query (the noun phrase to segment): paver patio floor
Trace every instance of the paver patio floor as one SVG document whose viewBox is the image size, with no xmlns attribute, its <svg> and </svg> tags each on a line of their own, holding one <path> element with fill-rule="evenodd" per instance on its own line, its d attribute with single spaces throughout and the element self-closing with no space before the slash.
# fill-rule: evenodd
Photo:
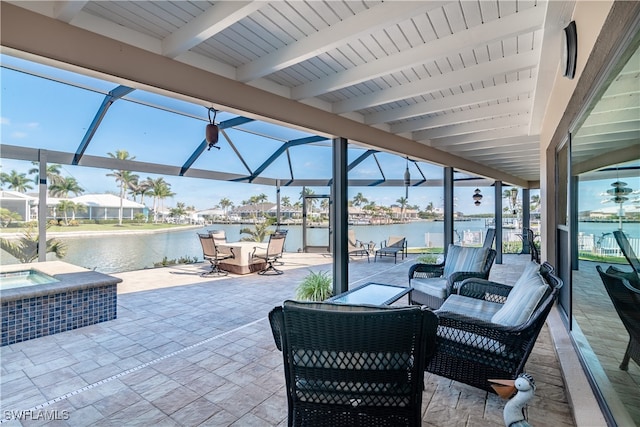
<svg viewBox="0 0 640 427">
<path fill-rule="evenodd" d="M 295 287 L 310 270 L 331 270 L 331 260 L 327 255 L 284 254 L 284 275 L 267 277 L 254 274 L 214 279 L 198 276 L 209 266 L 202 264 L 116 274 L 124 280 L 119 289 L 118 319 L 1 348 L 1 411 L 4 425 L 135 426 L 286 426 L 287 406 L 281 355 L 273 343 L 267 315 L 273 307 L 295 297 Z M 427 373 L 423 401 L 423 426 L 503 426 L 502 411 L 505 402 L 495 395 Z M 574 426 L 558 363 L 549 332 L 545 326 L 527 365 L 527 369 L 534 377 L 537 385 L 536 396 L 528 409 L 529 423 L 538 426 Z M 350 288 L 369 281 L 407 285 L 407 271 L 415 256 L 395 264 L 391 258 L 369 263 L 365 259 L 354 259 L 349 265 Z M 505 255 L 503 264 L 494 266 L 490 279 L 512 284 L 529 258 L 525 255 Z M 8 419 L 14 412 L 23 410 L 23 420 Z"/>
</svg>

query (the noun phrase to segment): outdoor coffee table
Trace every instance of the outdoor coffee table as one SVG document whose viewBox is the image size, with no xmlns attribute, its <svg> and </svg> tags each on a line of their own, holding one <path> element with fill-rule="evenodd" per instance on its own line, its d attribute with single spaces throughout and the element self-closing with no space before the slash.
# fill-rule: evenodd
<svg viewBox="0 0 640 427">
<path fill-rule="evenodd" d="M 327 302 L 350 304 L 389 305 L 397 301 L 402 297 L 412 291 L 410 287 L 395 285 L 369 282 L 355 288 L 346 292 L 335 296 L 328 299 Z"/>
</svg>

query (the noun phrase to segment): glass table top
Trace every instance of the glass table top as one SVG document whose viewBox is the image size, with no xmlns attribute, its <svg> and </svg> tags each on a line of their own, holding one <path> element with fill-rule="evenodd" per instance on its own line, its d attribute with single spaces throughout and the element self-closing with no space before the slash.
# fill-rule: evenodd
<svg viewBox="0 0 640 427">
<path fill-rule="evenodd" d="M 367 283 L 344 293 L 328 299 L 328 302 L 348 304 L 388 305 L 396 301 L 406 294 L 410 292 L 411 288 L 402 286 L 376 283 Z"/>
</svg>

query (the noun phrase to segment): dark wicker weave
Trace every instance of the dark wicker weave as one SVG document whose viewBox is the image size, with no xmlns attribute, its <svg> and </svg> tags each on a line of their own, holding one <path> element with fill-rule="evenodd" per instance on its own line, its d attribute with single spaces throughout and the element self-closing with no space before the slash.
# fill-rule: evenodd
<svg viewBox="0 0 640 427">
<path fill-rule="evenodd" d="M 608 268 L 606 272 L 603 272 L 600 266 L 595 266 L 609 295 L 616 311 L 628 333 L 630 337 L 629 342 L 622 361 L 620 365 L 620 370 L 628 370 L 628 365 L 630 358 L 640 365 L 640 290 L 638 286 L 640 283 L 636 272 L 624 272 L 612 267 Z"/>
<path fill-rule="evenodd" d="M 622 230 L 617 230 L 613 232 L 613 233 L 616 240 L 623 254 L 632 268 L 636 274 L 640 274 L 640 262 L 637 256 L 633 250 L 626 236 Z"/>
<path fill-rule="evenodd" d="M 482 272 L 456 272 L 451 274 L 447 279 L 447 296 L 458 291 L 457 289 L 462 281 L 469 278 L 476 278 L 487 279 L 496 256 L 496 251 L 493 249 L 489 249 Z M 418 263 L 411 266 L 408 273 L 409 282 L 411 285 L 411 279 L 416 278 L 440 278 L 443 274 L 446 261 L 439 264 L 430 264 Z M 410 293 L 410 304 L 425 305 L 433 309 L 438 309 L 443 304 L 444 299 L 415 290 Z"/>
<path fill-rule="evenodd" d="M 523 228 L 524 233 L 523 236 L 523 240 L 526 239 L 529 249 L 531 257 L 531 260 L 540 263 L 540 255 L 538 247 L 535 242 L 535 235 L 533 230 L 529 228 Z"/>
<path fill-rule="evenodd" d="M 496 232 L 495 228 L 488 228 L 486 234 L 485 239 L 483 243 L 483 247 L 488 248 L 492 248 L 495 240 Z"/>
<path fill-rule="evenodd" d="M 515 379 L 522 372 L 539 334 L 558 294 L 562 281 L 552 273 L 553 268 L 546 262 L 541 268 L 540 273 L 550 287 L 527 322 L 514 327 L 504 326 L 481 321 L 455 313 L 438 311 L 439 323 L 436 353 L 427 364 L 426 371 L 494 393 L 494 389 L 490 386 L 489 379 Z M 463 282 L 459 290 L 459 295 L 496 302 L 504 302 L 512 287 L 507 285 L 480 279 L 468 279 Z"/>
<path fill-rule="evenodd" d="M 300 303 L 286 301 L 283 307 L 276 307 L 269 314 L 273 335 L 277 346 L 283 353 L 288 402 L 288 426 L 419 426 L 421 422 L 421 409 L 425 360 L 434 352 L 437 317 L 433 312 L 417 307 L 392 307 L 356 306 L 322 303 Z"/>
</svg>

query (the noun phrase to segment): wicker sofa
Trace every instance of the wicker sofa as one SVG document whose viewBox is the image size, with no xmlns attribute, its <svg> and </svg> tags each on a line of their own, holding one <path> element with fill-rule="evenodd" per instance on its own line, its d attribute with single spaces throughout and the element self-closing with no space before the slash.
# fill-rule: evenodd
<svg viewBox="0 0 640 427">
<path fill-rule="evenodd" d="M 473 277 L 487 279 L 496 256 L 496 251 L 487 247 L 465 247 L 454 245 L 449 245 L 445 262 L 438 264 L 432 264 L 418 263 L 411 266 L 409 270 L 409 284 L 412 289 L 410 296 L 410 304 L 425 305 L 435 310 L 439 308 L 451 293 L 455 293 L 458 285 L 465 279 Z"/>
<path fill-rule="evenodd" d="M 463 281 L 457 294 L 450 296 L 436 313 L 439 319 L 435 354 L 427 364 L 426 371 L 495 393 L 488 379 L 515 379 L 523 370 L 541 329 L 558 295 L 562 282 L 553 272 L 552 266 L 546 262 L 541 266 L 532 261 L 517 282 L 512 286 L 475 278 Z"/>
</svg>

